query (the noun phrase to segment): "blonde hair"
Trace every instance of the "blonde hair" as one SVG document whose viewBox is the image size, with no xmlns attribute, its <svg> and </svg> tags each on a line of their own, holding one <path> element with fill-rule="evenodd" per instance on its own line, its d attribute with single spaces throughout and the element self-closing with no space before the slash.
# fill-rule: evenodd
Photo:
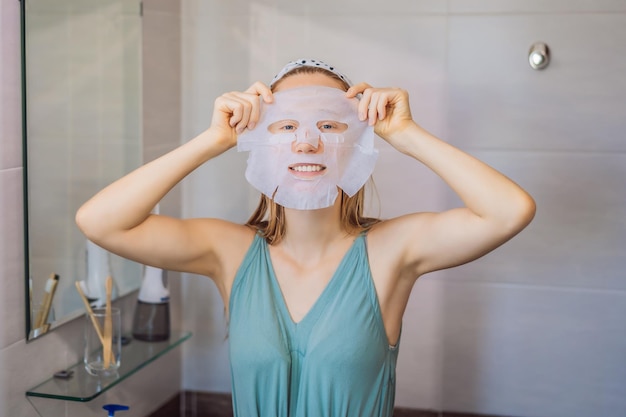
<svg viewBox="0 0 626 417">
<path fill-rule="evenodd" d="M 287 228 L 285 218 L 284 207 L 276 203 L 270 198 L 262 194 L 258 206 L 245 225 L 252 227 L 270 244 L 274 244 L 280 242 L 284 236 Z M 341 225 L 346 232 L 350 234 L 357 234 L 369 230 L 372 226 L 381 221 L 380 219 L 369 217 L 363 215 L 365 202 L 365 185 L 356 194 L 351 197 L 346 194 L 343 190 L 340 190 L 340 219 Z"/>
</svg>

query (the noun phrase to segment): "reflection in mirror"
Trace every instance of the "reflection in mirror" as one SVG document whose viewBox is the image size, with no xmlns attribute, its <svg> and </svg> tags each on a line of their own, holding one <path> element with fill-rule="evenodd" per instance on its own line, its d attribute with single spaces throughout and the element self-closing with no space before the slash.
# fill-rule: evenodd
<svg viewBox="0 0 626 417">
<path fill-rule="evenodd" d="M 141 21 L 139 1 L 119 0 L 22 0 L 23 74 L 25 97 L 24 152 L 26 241 L 27 335 L 31 339 L 83 313 L 84 307 L 75 285 L 75 281 L 85 281 L 83 287 L 94 304 L 99 302 L 100 283 L 108 273 L 114 277 L 116 296 L 122 296 L 138 288 L 141 282 L 141 266 L 110 254 L 95 245 L 89 246 L 75 224 L 74 215 L 80 205 L 104 186 L 140 165 L 142 148 L 141 133 Z"/>
</svg>

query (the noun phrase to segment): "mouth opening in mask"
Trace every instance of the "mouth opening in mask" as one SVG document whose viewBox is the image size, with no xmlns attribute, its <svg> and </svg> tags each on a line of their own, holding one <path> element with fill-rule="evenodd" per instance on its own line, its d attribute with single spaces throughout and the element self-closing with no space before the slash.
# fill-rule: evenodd
<svg viewBox="0 0 626 417">
<path fill-rule="evenodd" d="M 303 180 L 310 180 L 319 178 L 325 175 L 327 171 L 327 167 L 323 164 L 309 163 L 296 163 L 288 166 L 288 170 L 292 177 Z"/>
</svg>

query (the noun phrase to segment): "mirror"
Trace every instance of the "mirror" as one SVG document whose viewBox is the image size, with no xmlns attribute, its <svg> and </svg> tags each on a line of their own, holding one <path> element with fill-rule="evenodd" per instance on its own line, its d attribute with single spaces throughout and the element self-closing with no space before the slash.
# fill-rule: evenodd
<svg viewBox="0 0 626 417">
<path fill-rule="evenodd" d="M 123 296 L 139 288 L 141 281 L 141 265 L 112 255 L 97 247 L 90 249 L 91 271 L 87 271 L 87 241 L 75 225 L 74 215 L 80 205 L 104 186 L 140 165 L 142 161 L 141 118 L 141 5 L 138 0 L 22 0 L 22 35 L 24 114 L 25 253 L 27 340 L 32 339 L 84 313 L 84 306 L 74 282 L 99 279 L 98 274 L 111 274 L 115 283 L 114 296 Z M 97 292 L 95 280 L 88 285 Z M 51 300 L 49 309 L 45 299 Z M 88 293 L 89 298 L 99 298 Z"/>
</svg>

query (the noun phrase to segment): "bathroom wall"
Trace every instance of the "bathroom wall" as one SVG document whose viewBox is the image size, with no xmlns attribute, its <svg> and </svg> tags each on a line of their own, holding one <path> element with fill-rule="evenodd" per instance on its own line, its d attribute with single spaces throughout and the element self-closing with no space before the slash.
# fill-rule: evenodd
<svg viewBox="0 0 626 417">
<path fill-rule="evenodd" d="M 183 3 L 183 140 L 189 139 L 209 126 L 213 100 L 224 91 L 244 89 L 255 80 L 268 81 L 286 61 L 300 57 L 315 57 L 336 65 L 352 79 L 378 85 L 401 86 L 409 90 L 414 118 L 433 133 L 490 163 L 530 191 L 539 207 L 535 221 L 515 239 L 475 263 L 422 277 L 416 285 L 405 317 L 398 368 L 397 406 L 515 416 L 626 416 L 625 318 L 626 314 L 626 261 L 623 254 L 626 243 L 626 158 L 625 154 L 626 74 L 626 4 L 616 1 L 421 0 L 353 1 L 234 0 L 227 2 L 192 0 Z M 230 382 L 223 304 L 210 280 L 192 275 L 183 281 L 183 327 L 195 330 L 194 339 L 184 347 L 183 389 L 229 392 Z M 216 216 L 244 222 L 257 199 L 244 180 L 245 156 L 232 150 L 196 171 L 183 188 L 185 216 Z M 382 218 L 419 210 L 442 210 L 460 204 L 439 179 L 415 162 L 380 142 L 381 158 L 374 176 L 380 196 Z M 531 70 L 526 57 L 534 41 L 546 41 L 554 54 L 551 65 L 542 72 Z"/>
<path fill-rule="evenodd" d="M 32 342 L 25 343 L 25 306 L 23 256 L 22 163 L 21 148 L 22 134 L 21 120 L 19 2 L 15 0 L 0 0 L 0 262 L 0 276 L 3 284 L 0 293 L 0 415 L 25 417 L 44 416 L 77 417 L 106 415 L 101 405 L 116 402 L 130 405 L 132 409 L 123 415 L 143 417 L 177 394 L 181 385 L 181 348 L 172 351 L 91 402 L 79 403 L 32 398 L 30 403 L 24 394 L 28 389 L 51 377 L 54 372 L 79 362 L 82 345 L 82 320 L 75 320 Z M 143 79 L 144 159 L 149 160 L 177 145 L 180 140 L 180 2 L 170 0 L 145 0 L 144 5 L 143 34 Z M 162 201 L 162 212 L 175 216 L 180 215 L 180 191 L 176 189 Z M 116 303 L 125 311 L 124 328 L 130 331 L 136 293 Z M 180 331 L 180 305 L 172 302 L 172 328 Z M 170 280 L 173 300 L 180 300 L 179 281 L 173 273 Z"/>
</svg>

